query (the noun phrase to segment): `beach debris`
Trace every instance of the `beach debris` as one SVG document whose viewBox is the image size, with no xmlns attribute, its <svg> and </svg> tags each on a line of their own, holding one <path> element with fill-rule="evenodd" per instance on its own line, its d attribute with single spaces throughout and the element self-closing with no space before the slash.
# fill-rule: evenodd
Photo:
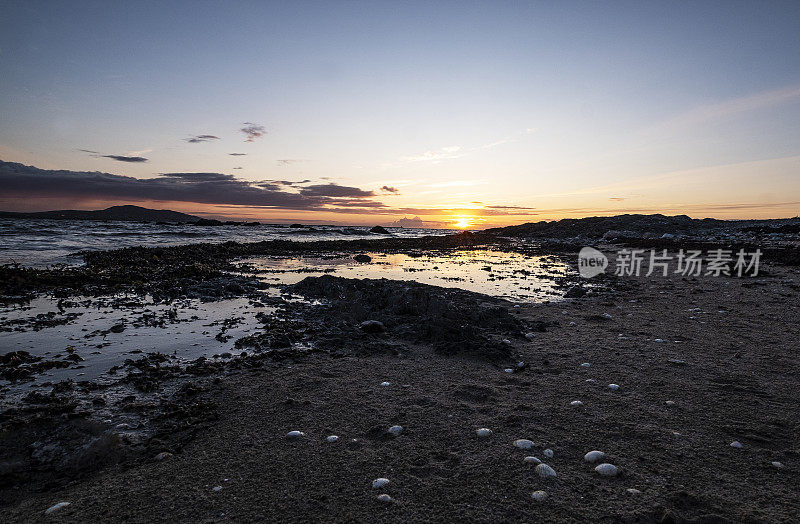
<svg viewBox="0 0 800 524">
<path fill-rule="evenodd" d="M 675 402 L 671 400 L 668 400 L 664 403 L 668 406 L 675 406 L 676 404 Z"/>
<path fill-rule="evenodd" d="M 492 435 L 492 430 L 488 428 L 480 428 L 476 430 L 476 435 L 479 437 L 483 438 L 488 437 Z"/>
<path fill-rule="evenodd" d="M 366 333 L 372 333 L 370 334 L 380 333 L 385 330 L 384 324 L 382 322 L 375 320 L 367 320 L 359 324 L 359 329 Z"/>
<path fill-rule="evenodd" d="M 543 455 L 547 458 L 552 458 L 554 455 L 554 453 L 552 449 L 546 449 L 543 451 Z"/>
<path fill-rule="evenodd" d="M 384 503 L 391 503 L 393 500 L 390 495 L 386 494 L 381 494 L 377 496 L 377 500 Z"/>
<path fill-rule="evenodd" d="M 585 362 L 581 364 L 581 367 L 587 368 L 591 366 L 591 363 L 587 362 Z"/>
<path fill-rule="evenodd" d="M 286 436 L 287 439 L 292 440 L 298 439 L 306 435 L 302 432 L 297 430 L 294 430 L 287 433 Z"/>
<path fill-rule="evenodd" d="M 780 469 L 784 467 L 784 466 L 781 462 L 777 461 L 772 461 L 771 464 L 774 467 Z"/>
<path fill-rule="evenodd" d="M 537 490 L 532 493 L 532 497 L 535 501 L 540 502 L 542 502 L 547 499 L 548 496 L 546 492 L 541 490 Z"/>
<path fill-rule="evenodd" d="M 505 368 L 504 371 L 506 373 L 513 373 L 514 370 L 511 368 Z"/>
<path fill-rule="evenodd" d="M 584 459 L 586 462 L 593 463 L 598 462 L 604 459 L 606 455 L 604 452 L 597 450 L 592 450 L 585 454 Z"/>
<path fill-rule="evenodd" d="M 221 491 L 223 489 L 221 485 L 220 487 L 219 485 L 212 488 L 212 491 L 217 492 Z"/>
<path fill-rule="evenodd" d="M 618 384 L 612 383 L 608 385 L 608 388 L 614 391 L 619 390 L 620 388 L 620 386 Z"/>
<path fill-rule="evenodd" d="M 168 452 L 161 452 L 154 457 L 158 461 L 162 461 L 172 457 L 173 455 L 172 453 Z"/>
<path fill-rule="evenodd" d="M 730 446 L 737 449 L 741 449 L 743 448 L 743 444 L 741 442 L 737 441 L 732 441 L 734 442 L 731 442 Z"/>
<path fill-rule="evenodd" d="M 577 400 L 570 402 L 570 405 L 573 406 L 582 406 L 583 404 L 583 402 L 579 400 Z"/>
<path fill-rule="evenodd" d="M 402 426 L 398 425 L 393 425 L 395 426 L 391 426 L 388 430 L 388 433 L 394 436 L 398 436 L 402 433 L 404 429 Z"/>
<path fill-rule="evenodd" d="M 57 503 L 45 510 L 44 514 L 47 515 L 53 514 L 69 506 L 72 503 L 68 502 L 64 501 L 65 502 L 61 502 Z"/>
<path fill-rule="evenodd" d="M 538 475 L 543 479 L 555 478 L 557 475 L 553 468 L 546 464 L 543 463 L 536 466 L 535 470 Z"/>
<path fill-rule="evenodd" d="M 380 383 L 380 386 L 385 387 L 386 387 L 390 386 L 390 382 L 386 381 Z"/>
<path fill-rule="evenodd" d="M 338 441 L 339 440 L 339 436 L 335 435 L 331 435 L 326 438 L 327 442 L 332 443 L 334 443 Z"/>
<path fill-rule="evenodd" d="M 625 491 L 629 494 L 634 495 L 638 495 L 642 493 L 640 490 L 633 488 L 629 488 Z"/>
<path fill-rule="evenodd" d="M 372 488 L 375 489 L 381 488 L 389 484 L 390 483 L 389 479 L 381 477 L 374 480 L 373 480 L 372 484 Z"/>
<path fill-rule="evenodd" d="M 534 444 L 531 440 L 525 439 L 518 439 L 514 441 L 513 445 L 518 448 L 521 449 L 528 449 L 533 448 Z"/>
<path fill-rule="evenodd" d="M 532 456 L 527 456 L 522 460 L 527 463 L 541 464 L 542 462 L 538 457 Z"/>
<path fill-rule="evenodd" d="M 611 477 L 618 475 L 618 468 L 612 464 L 608 463 L 602 463 L 594 468 L 596 472 L 602 476 L 606 476 Z"/>
</svg>

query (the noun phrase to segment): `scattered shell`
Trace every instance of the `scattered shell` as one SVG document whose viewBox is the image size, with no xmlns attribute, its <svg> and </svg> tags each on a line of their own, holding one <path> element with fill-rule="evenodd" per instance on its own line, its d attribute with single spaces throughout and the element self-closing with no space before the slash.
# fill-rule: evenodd
<svg viewBox="0 0 800 524">
<path fill-rule="evenodd" d="M 633 488 L 629 488 L 625 491 L 629 494 L 633 495 L 637 495 L 641 494 L 641 491 L 637 489 Z"/>
<path fill-rule="evenodd" d="M 612 383 L 608 385 L 609 389 L 616 391 L 617 390 L 621 387 L 620 386 L 614 383 Z"/>
<path fill-rule="evenodd" d="M 602 316 L 606 318 L 610 319 L 613 317 L 608 313 L 603 313 L 603 315 Z"/>
<path fill-rule="evenodd" d="M 380 383 L 380 386 L 385 387 L 390 386 L 390 382 L 386 381 Z"/>
<path fill-rule="evenodd" d="M 476 435 L 479 437 L 488 437 L 492 435 L 492 430 L 488 428 L 480 428 L 476 430 Z"/>
<path fill-rule="evenodd" d="M 582 367 L 586 368 L 591 367 L 591 363 L 587 362 L 585 362 L 581 364 L 581 368 Z"/>
<path fill-rule="evenodd" d="M 387 494 L 381 494 L 377 496 L 377 499 L 381 502 L 386 503 L 390 503 L 394 500 Z"/>
<path fill-rule="evenodd" d="M 394 436 L 397 436 L 401 434 L 404 428 L 402 426 L 398 425 L 393 425 L 395 426 L 391 426 L 388 430 L 388 434 L 389 433 Z"/>
<path fill-rule="evenodd" d="M 599 462 L 605 458 L 605 453 L 601 451 L 597 450 L 593 450 L 585 454 L 584 459 L 586 462 L 593 463 Z"/>
<path fill-rule="evenodd" d="M 518 439 L 514 441 L 514 446 L 521 449 L 528 449 L 533 448 L 534 444 L 531 440 L 525 439 Z"/>
<path fill-rule="evenodd" d="M 607 476 L 612 477 L 618 475 L 618 468 L 612 464 L 608 463 L 602 463 L 594 468 L 596 472 L 603 476 Z"/>
<path fill-rule="evenodd" d="M 591 378 L 586 380 L 587 383 L 592 383 L 592 384 L 596 382 L 596 380 Z"/>
<path fill-rule="evenodd" d="M 655 339 L 654 342 L 658 343 L 662 343 L 663 341 L 663 339 L 662 339 L 658 338 L 660 339 Z"/>
<path fill-rule="evenodd" d="M 60 502 L 48 508 L 44 513 L 45 515 L 49 515 L 55 513 L 68 506 L 72 503 L 69 502 Z"/>
<path fill-rule="evenodd" d="M 212 491 L 217 492 L 221 491 L 223 489 L 222 486 L 216 486 L 212 488 Z"/>
<path fill-rule="evenodd" d="M 547 458 L 551 458 L 554 456 L 554 452 L 550 449 L 546 449 L 543 451 L 543 455 Z"/>
<path fill-rule="evenodd" d="M 506 373 L 512 373 L 513 371 L 513 369 L 511 368 L 505 368 L 504 371 Z"/>
<path fill-rule="evenodd" d="M 334 443 L 338 441 L 339 439 L 340 438 L 336 435 L 331 435 L 326 438 L 327 442 L 332 443 Z"/>
<path fill-rule="evenodd" d="M 572 321 L 570 321 L 569 324 L 569 326 L 575 326 L 576 324 L 576 322 Z"/>
<path fill-rule="evenodd" d="M 575 400 L 570 403 L 571 406 L 582 406 L 583 404 L 583 402 L 578 400 Z"/>
<path fill-rule="evenodd" d="M 539 502 L 542 502 L 547 499 L 548 496 L 546 492 L 541 490 L 537 490 L 539 491 L 535 491 L 532 493 L 532 497 L 535 501 Z"/>
<path fill-rule="evenodd" d="M 540 459 L 534 456 L 526 456 L 523 460 L 524 462 L 529 463 L 541 464 L 542 462 Z"/>
<path fill-rule="evenodd" d="M 542 463 L 536 466 L 535 470 L 542 479 L 553 478 L 557 477 L 555 470 L 547 464 Z"/>
<path fill-rule="evenodd" d="M 507 339 L 503 339 L 503 341 L 502 342 L 507 345 L 510 345 L 511 344 L 511 340 Z"/>
<path fill-rule="evenodd" d="M 771 464 L 772 466 L 779 469 L 784 467 L 784 466 L 781 462 L 777 461 L 772 461 Z"/>
<path fill-rule="evenodd" d="M 676 403 L 675 402 L 671 400 L 668 400 L 664 403 L 668 406 L 675 406 Z"/>
<path fill-rule="evenodd" d="M 743 444 L 738 441 L 734 441 L 729 445 L 732 447 L 739 449 L 743 448 Z"/>
<path fill-rule="evenodd" d="M 297 439 L 306 435 L 302 432 L 297 430 L 294 430 L 287 433 L 286 438 L 289 439 Z"/>
<path fill-rule="evenodd" d="M 380 477 L 382 478 L 380 478 L 375 479 L 372 483 L 372 488 L 377 489 L 377 488 L 381 488 L 389 484 L 390 483 L 389 479 Z"/>
<path fill-rule="evenodd" d="M 529 332 L 525 334 L 525 337 L 530 340 L 532 340 L 535 338 L 535 334 L 533 332 Z"/>
<path fill-rule="evenodd" d="M 166 452 L 161 452 L 154 457 L 158 461 L 162 461 L 172 457 L 173 455 L 172 453 Z"/>
</svg>

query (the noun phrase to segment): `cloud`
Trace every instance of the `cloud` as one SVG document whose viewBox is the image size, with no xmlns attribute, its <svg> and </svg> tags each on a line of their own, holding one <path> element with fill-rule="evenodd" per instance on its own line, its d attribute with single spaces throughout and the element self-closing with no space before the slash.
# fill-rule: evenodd
<svg viewBox="0 0 800 524">
<path fill-rule="evenodd" d="M 287 166 L 294 163 L 300 162 L 303 160 L 295 159 L 279 159 L 275 161 L 277 162 L 277 164 L 281 166 Z"/>
<path fill-rule="evenodd" d="M 399 192 L 399 189 L 396 188 L 391 186 L 385 185 L 381 187 L 381 190 L 388 193 L 395 193 L 395 194 Z"/>
<path fill-rule="evenodd" d="M 77 150 L 79 151 L 87 153 L 96 158 L 107 158 L 118 161 L 122 162 L 133 163 L 141 163 L 149 161 L 147 158 L 139 156 L 127 155 L 109 155 L 100 153 L 96 151 L 81 149 Z"/>
<path fill-rule="evenodd" d="M 256 138 L 262 137 L 266 132 L 264 126 L 259 125 L 249 122 L 244 122 L 244 127 L 240 129 L 246 136 L 245 142 L 254 142 Z"/>
<path fill-rule="evenodd" d="M 230 156 L 245 156 L 248 154 L 244 153 L 229 153 Z"/>
<path fill-rule="evenodd" d="M 212 135 L 196 135 L 189 138 L 184 139 L 190 143 L 196 143 L 205 142 L 213 140 L 219 140 L 219 137 Z"/>
<path fill-rule="evenodd" d="M 327 184 L 308 185 L 300 190 L 301 195 L 320 197 L 336 197 L 359 198 L 375 196 L 374 191 L 368 191 L 353 187 L 342 186 L 332 183 Z"/>
<path fill-rule="evenodd" d="M 609 200 L 613 201 L 617 201 L 620 202 L 625 200 L 627 198 L 623 197 L 609 197 Z"/>
</svg>

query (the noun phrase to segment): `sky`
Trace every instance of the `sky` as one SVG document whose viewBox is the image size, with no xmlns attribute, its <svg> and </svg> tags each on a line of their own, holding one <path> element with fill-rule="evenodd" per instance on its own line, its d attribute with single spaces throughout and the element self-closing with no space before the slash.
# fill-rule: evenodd
<svg viewBox="0 0 800 524">
<path fill-rule="evenodd" d="M 428 224 L 476 228 L 569 217 L 655 212 L 717 218 L 779 218 L 800 214 L 800 2 L 602 2 L 336 1 L 312 2 L 120 2 L 4 1 L 0 22 L 0 210 L 94 209 L 126 203 L 191 212 L 199 215 L 283 222 L 384 224 L 417 215 Z"/>
</svg>

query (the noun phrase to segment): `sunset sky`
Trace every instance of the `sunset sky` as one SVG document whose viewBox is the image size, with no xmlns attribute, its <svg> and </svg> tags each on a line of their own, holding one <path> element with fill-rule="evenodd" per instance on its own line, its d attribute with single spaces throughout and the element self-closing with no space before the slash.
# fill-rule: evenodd
<svg viewBox="0 0 800 524">
<path fill-rule="evenodd" d="M 800 215 L 800 2 L 444 2 L 174 2 L 16 2 L 5 0 L 0 15 L 0 161 L 0 209 L 17 211 L 101 207 L 122 203 L 255 220 L 387 224 L 404 216 L 419 216 L 432 225 L 479 227 L 589 215 L 656 212 L 725 218 L 774 218 Z"/>
</svg>

